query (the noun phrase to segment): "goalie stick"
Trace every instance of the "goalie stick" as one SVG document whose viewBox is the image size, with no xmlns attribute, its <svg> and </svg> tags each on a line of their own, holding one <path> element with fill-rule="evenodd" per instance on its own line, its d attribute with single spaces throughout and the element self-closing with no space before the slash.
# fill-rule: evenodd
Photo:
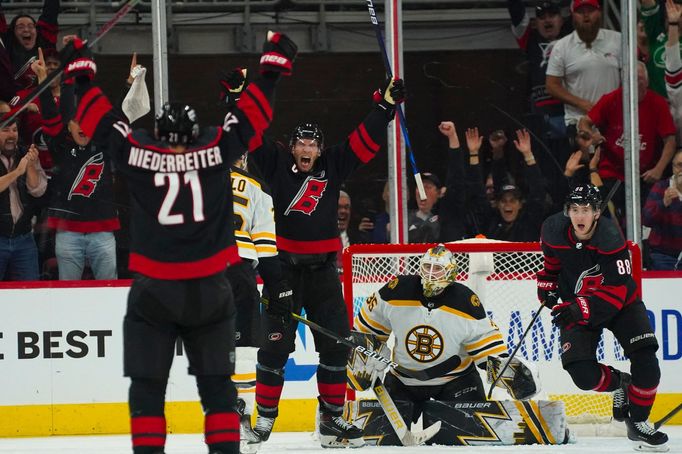
<svg viewBox="0 0 682 454">
<path fill-rule="evenodd" d="M 396 103 L 396 111 L 398 115 L 401 131 L 404 138 L 408 156 L 421 200 L 425 200 L 426 196 L 420 172 L 417 167 L 408 133 L 406 120 L 401 106 Z M 393 78 L 393 74 L 381 30 L 379 27 L 379 23 L 373 3 L 373 0 L 366 0 L 371 22 L 373 26 L 382 55 L 386 73 L 389 78 Z"/>
<path fill-rule="evenodd" d="M 493 381 L 488 392 L 487 399 L 490 401 L 493 390 L 508 367 L 518 351 L 523 344 L 527 335 L 542 311 L 545 305 L 541 303 L 540 307 L 531 320 L 521 337 L 518 343 L 500 371 Z M 600 208 L 599 215 L 603 214 L 609 203 L 620 186 L 621 182 L 620 180 L 616 180 L 616 181 L 607 195 Z"/>
<path fill-rule="evenodd" d="M 420 445 L 434 437 L 439 431 L 441 427 L 441 421 L 438 421 L 420 432 L 413 432 L 409 430 L 407 424 L 404 420 L 393 400 L 386 389 L 381 379 L 378 376 L 374 381 L 372 388 L 382 408 L 403 446 L 416 446 Z"/>
<path fill-rule="evenodd" d="M 656 430 L 657 430 L 662 426 L 665 424 L 672 418 L 681 410 L 682 410 L 682 403 L 679 404 L 679 405 L 672 410 L 659 420 L 654 423 L 653 425 Z"/>
<path fill-rule="evenodd" d="M 347 338 L 343 337 L 332 331 L 291 311 L 291 317 L 317 331 L 361 353 L 366 356 L 377 360 L 386 364 L 400 374 L 409 377 L 424 381 L 434 378 L 442 370 L 446 369 L 449 371 L 457 367 L 462 362 L 458 355 L 454 355 L 441 363 L 428 369 L 422 370 L 409 369 L 402 366 L 387 358 L 373 350 L 369 349 L 364 346 L 354 342 L 351 335 Z M 269 301 L 263 298 L 260 302 L 267 307 Z"/>
<path fill-rule="evenodd" d="M 63 57 L 57 70 L 48 75 L 46 79 L 41 83 L 25 98 L 21 100 L 22 102 L 15 111 L 0 123 L 0 130 L 8 125 L 32 103 L 37 98 L 49 87 L 54 80 L 62 74 L 66 66 L 69 62 L 73 54 L 68 54 Z M 128 0 L 128 2 L 118 10 L 115 14 L 107 23 L 103 24 L 97 32 L 92 40 L 88 40 L 86 45 L 89 50 L 128 13 L 140 0 Z"/>
</svg>

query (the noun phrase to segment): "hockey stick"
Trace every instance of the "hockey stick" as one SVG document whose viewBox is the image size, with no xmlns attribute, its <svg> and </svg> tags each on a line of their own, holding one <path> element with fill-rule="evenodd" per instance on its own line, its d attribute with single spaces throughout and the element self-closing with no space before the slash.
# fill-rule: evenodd
<svg viewBox="0 0 682 454">
<path fill-rule="evenodd" d="M 390 395 L 383 384 L 381 379 L 378 376 L 374 381 L 372 388 L 382 408 L 403 446 L 418 446 L 429 440 L 438 433 L 441 427 L 441 421 L 438 421 L 420 432 L 413 432 L 409 430 L 407 425 Z"/>
<path fill-rule="evenodd" d="M 345 338 L 332 331 L 291 311 L 291 317 L 317 331 L 333 339 L 337 342 L 345 345 L 367 356 L 375 359 L 389 366 L 402 375 L 424 381 L 434 378 L 432 374 L 427 370 L 415 370 L 406 368 L 385 357 L 377 352 L 352 341 L 352 336 Z M 454 369 L 461 363 L 461 359 L 456 355 L 445 361 L 451 363 L 450 370 Z M 267 306 L 269 302 L 267 299 L 262 298 L 261 303 Z"/>
<path fill-rule="evenodd" d="M 44 81 L 37 86 L 27 97 L 21 100 L 22 102 L 15 111 L 0 123 L 0 130 L 11 123 L 19 115 L 37 98 L 49 87 L 54 80 L 62 74 L 66 66 L 70 61 L 73 54 L 68 54 L 63 56 L 59 66 L 57 70 L 49 74 Z M 86 42 L 87 49 L 90 49 L 128 13 L 140 0 L 129 0 L 123 7 L 122 6 L 112 18 L 99 29 L 92 40 Z"/>
<path fill-rule="evenodd" d="M 536 321 L 545 305 L 541 303 L 540 307 L 532 319 L 522 335 L 518 343 L 500 371 L 493 381 L 488 392 L 487 399 L 490 401 L 493 390 L 508 367 L 523 343 L 528 333 Z M 600 208 L 599 214 L 602 215 L 608 204 L 620 186 L 620 180 L 616 180 L 616 182 L 607 195 Z"/>
<path fill-rule="evenodd" d="M 679 405 L 672 410 L 659 420 L 654 423 L 654 428 L 657 430 L 666 423 L 673 417 L 681 410 L 682 410 L 682 403 L 679 404 Z"/>
<path fill-rule="evenodd" d="M 409 136 L 405 117 L 401 106 L 396 103 L 396 111 L 398 115 L 400 127 L 404 138 L 408 156 L 421 200 L 425 200 L 426 196 L 421 176 L 415 161 Z M 393 78 L 393 74 L 381 30 L 380 31 L 379 23 L 373 3 L 373 0 L 366 0 L 371 22 L 373 26 L 382 55 L 386 73 L 389 78 Z"/>
</svg>

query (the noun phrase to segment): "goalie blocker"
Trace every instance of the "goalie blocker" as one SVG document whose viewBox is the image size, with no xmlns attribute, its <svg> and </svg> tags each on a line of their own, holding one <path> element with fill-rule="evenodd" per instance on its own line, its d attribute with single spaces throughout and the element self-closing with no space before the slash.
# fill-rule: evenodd
<svg viewBox="0 0 682 454">
<path fill-rule="evenodd" d="M 432 400 L 424 403 L 423 410 L 423 423 L 426 427 L 441 420 L 441 430 L 426 444 L 475 446 L 482 445 L 524 445 L 539 444 L 546 445 L 565 444 L 569 442 L 569 434 L 563 401 L 506 401 L 466 402 L 444 402 Z M 357 426 L 362 427 L 364 433 L 363 438 L 367 444 L 385 446 L 401 446 L 400 441 L 377 400 L 348 401 L 348 417 Z M 412 402 L 396 401 L 396 406 L 406 420 L 412 412 Z"/>
</svg>

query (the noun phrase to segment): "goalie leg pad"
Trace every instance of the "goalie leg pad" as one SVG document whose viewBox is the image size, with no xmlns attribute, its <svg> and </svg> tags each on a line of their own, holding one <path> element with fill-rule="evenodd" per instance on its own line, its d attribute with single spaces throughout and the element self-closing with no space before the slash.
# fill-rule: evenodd
<svg viewBox="0 0 682 454">
<path fill-rule="evenodd" d="M 356 426 L 362 428 L 363 432 L 363 438 L 368 445 L 385 446 L 402 446 L 401 442 L 394 430 L 387 416 L 378 401 L 374 399 L 366 399 L 368 400 L 348 401 L 348 407 L 350 418 Z M 394 401 L 399 412 L 405 421 L 409 421 L 413 410 L 413 403 L 406 401 Z"/>
<path fill-rule="evenodd" d="M 549 445 L 566 443 L 567 426 L 564 403 L 560 401 L 499 401 L 445 402 L 432 400 L 424 403 L 424 425 L 427 426 L 438 421 L 442 422 L 441 430 L 428 442 L 429 444 L 477 446 L 482 445 L 516 445 L 539 444 Z"/>
</svg>

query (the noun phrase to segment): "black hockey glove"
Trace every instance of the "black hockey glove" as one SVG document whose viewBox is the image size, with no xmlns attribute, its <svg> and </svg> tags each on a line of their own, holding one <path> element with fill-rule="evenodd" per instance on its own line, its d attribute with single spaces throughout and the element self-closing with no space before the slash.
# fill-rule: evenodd
<svg viewBox="0 0 682 454">
<path fill-rule="evenodd" d="M 260 61 L 261 73 L 272 72 L 279 73 L 286 76 L 291 75 L 292 71 L 292 64 L 297 54 L 298 49 L 296 44 L 284 34 L 268 31 L 266 40 L 263 46 L 263 52 Z"/>
<path fill-rule="evenodd" d="M 291 314 L 293 307 L 293 291 L 286 280 L 282 280 L 278 285 L 268 292 L 270 295 L 270 299 L 266 311 L 271 315 L 275 317 L 280 318 L 286 323 L 290 320 Z"/>
<path fill-rule="evenodd" d="M 373 100 L 379 108 L 387 112 L 391 117 L 394 115 L 395 105 L 403 103 L 406 95 L 404 83 L 402 79 L 388 79 L 385 84 L 383 89 L 376 90 L 373 95 Z"/>
<path fill-rule="evenodd" d="M 241 94 L 246 87 L 247 83 L 246 80 L 247 70 L 239 67 L 227 73 L 222 74 L 219 82 L 221 89 L 220 96 L 220 100 L 230 108 L 234 106 L 240 98 Z"/>
<path fill-rule="evenodd" d="M 540 303 L 550 309 L 554 308 L 558 303 L 558 275 L 548 273 L 543 270 L 537 272 L 537 293 Z"/>
<path fill-rule="evenodd" d="M 576 301 L 571 301 L 556 305 L 552 310 L 552 322 L 562 328 L 569 330 L 576 325 L 586 325 L 589 323 L 591 313 L 588 299 L 584 297 L 576 297 Z"/>
<path fill-rule="evenodd" d="M 63 80 L 67 83 L 74 79 L 77 81 L 81 78 L 89 80 L 93 80 L 97 70 L 96 64 L 93 59 L 92 52 L 87 47 L 84 41 L 77 37 L 68 42 L 64 48 L 60 51 L 60 59 L 65 65 L 63 75 Z"/>
</svg>

